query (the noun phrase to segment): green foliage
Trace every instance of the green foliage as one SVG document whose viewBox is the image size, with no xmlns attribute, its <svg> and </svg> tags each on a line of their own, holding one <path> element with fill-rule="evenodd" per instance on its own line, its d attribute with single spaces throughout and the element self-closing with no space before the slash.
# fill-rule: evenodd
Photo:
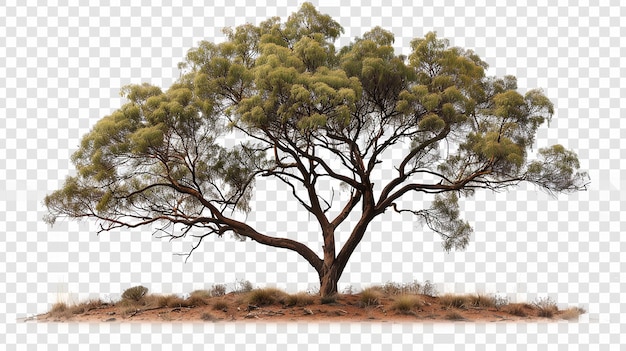
<svg viewBox="0 0 626 351">
<path fill-rule="evenodd" d="M 470 237 L 473 231 L 469 224 L 459 218 L 460 212 L 456 193 L 448 193 L 444 194 L 437 194 L 430 209 L 418 212 L 425 224 L 434 231 L 441 235 L 443 240 L 443 246 L 446 251 L 450 251 L 453 248 L 463 250 L 469 243 Z"/>
<path fill-rule="evenodd" d="M 540 186 L 550 192 L 569 192 L 578 190 L 580 183 L 585 181 L 588 176 L 586 172 L 576 171 L 579 167 L 579 162 L 575 153 L 571 150 L 567 150 L 561 145 L 557 145 L 546 148 L 539 149 L 540 160 L 533 161 L 528 165 L 527 172 L 527 180 Z"/>
<path fill-rule="evenodd" d="M 336 40 L 344 31 L 340 24 L 333 20 L 331 16 L 320 14 L 310 2 L 304 2 L 301 7 L 300 10 L 290 16 L 287 20 L 284 27 L 283 34 L 288 44 L 299 40 L 307 36 L 312 36 L 319 35 L 325 40 Z"/>
</svg>

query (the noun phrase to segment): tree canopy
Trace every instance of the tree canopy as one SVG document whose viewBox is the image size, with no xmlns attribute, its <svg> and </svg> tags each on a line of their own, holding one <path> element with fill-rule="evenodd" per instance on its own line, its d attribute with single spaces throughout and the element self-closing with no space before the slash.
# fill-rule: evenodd
<svg viewBox="0 0 626 351">
<path fill-rule="evenodd" d="M 231 233 L 240 239 L 250 239 L 264 245 L 292 250 L 304 257 L 319 274 L 321 295 L 334 293 L 347 261 L 365 235 L 372 220 L 387 210 L 409 212 L 442 237 L 445 250 L 465 249 L 473 230 L 461 217 L 458 201 L 481 189 L 498 191 L 527 181 L 553 194 L 585 190 L 587 174 L 579 170 L 577 155 L 558 144 L 532 151 L 536 133 L 554 114 L 553 105 L 540 89 L 519 92 L 515 76 L 486 77 L 487 64 L 472 51 L 452 46 L 432 32 L 412 41 L 409 56 L 395 54 L 393 34 L 377 26 L 345 47 L 336 48 L 334 44 L 344 29 L 328 15 L 321 14 L 308 2 L 283 22 L 277 18 L 224 30 L 228 40 L 218 43 L 203 41 L 189 52 L 181 65 L 181 78 L 167 90 L 148 84 L 125 86 L 120 93 L 129 101 L 101 120 L 83 138 L 72 159 L 78 172 L 65 180 L 63 187 L 44 198 L 50 224 L 60 217 L 99 219 L 101 231 L 154 224 L 177 225 L 183 231 L 170 231 L 171 238 L 182 238 L 191 233 L 197 237 L 192 252 L 206 236 Z M 274 177 L 319 224 L 321 252 L 290 238 L 288 233 L 262 233 L 233 214 L 250 211 L 256 177 Z M 429 208 L 400 208 L 398 199 L 417 192 L 433 197 Z M 342 247 L 335 246 L 337 228 L 353 213 L 359 218 Z M 319 184 L 327 179 L 350 193 L 344 201 L 328 197 Z M 232 148 L 223 145 L 224 134 L 239 132 L 247 137 Z M 372 174 L 382 166 L 393 167 L 393 178 L 376 180 Z M 403 156 L 388 163 L 388 152 L 394 148 L 402 150 Z"/>
</svg>

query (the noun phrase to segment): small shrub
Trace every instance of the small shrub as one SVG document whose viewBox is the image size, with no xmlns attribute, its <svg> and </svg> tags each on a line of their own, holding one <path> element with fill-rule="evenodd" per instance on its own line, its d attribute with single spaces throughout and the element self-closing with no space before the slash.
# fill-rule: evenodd
<svg viewBox="0 0 626 351">
<path fill-rule="evenodd" d="M 426 280 L 423 285 L 422 290 L 422 294 L 427 296 L 434 297 L 438 295 L 438 293 L 434 284 L 433 284 L 428 280 Z"/>
<path fill-rule="evenodd" d="M 153 305 L 152 299 L 148 299 L 146 302 L 147 298 L 144 298 L 140 301 L 138 301 L 126 299 L 122 299 L 116 303 L 115 304 L 116 307 L 125 308 L 133 308 L 135 309 L 146 304 L 151 305 Z"/>
<path fill-rule="evenodd" d="M 193 294 L 193 293 L 186 299 L 186 303 L 190 306 L 203 306 L 208 305 L 208 299 L 210 299 L 210 296 L 205 295 L 201 294 Z"/>
<path fill-rule="evenodd" d="M 51 313 L 60 312 L 64 312 L 68 309 L 68 305 L 66 303 L 62 302 L 56 302 L 52 307 L 50 311 Z"/>
<path fill-rule="evenodd" d="M 539 298 L 533 302 L 533 306 L 538 310 L 538 315 L 541 317 L 552 318 L 557 311 L 558 313 L 558 308 L 555 302 L 549 297 L 545 297 L 543 298 Z"/>
<path fill-rule="evenodd" d="M 516 303 L 517 304 L 509 304 L 504 311 L 510 314 L 513 315 L 520 317 L 526 317 L 527 315 L 526 311 L 525 310 L 525 305 Z"/>
<path fill-rule="evenodd" d="M 338 299 L 338 295 L 336 294 L 331 294 L 329 295 L 328 295 L 321 297 L 321 301 L 320 299 L 321 304 L 332 304 L 336 303 Z"/>
<path fill-rule="evenodd" d="M 403 313 L 407 313 L 411 312 L 415 308 L 421 307 L 422 302 L 417 296 L 405 294 L 406 295 L 401 295 L 396 298 L 395 299 L 392 305 L 392 309 L 398 312 Z"/>
<path fill-rule="evenodd" d="M 106 304 L 101 299 L 97 298 L 95 299 L 91 299 L 89 300 L 85 303 L 84 304 L 88 310 L 99 308 Z"/>
<path fill-rule="evenodd" d="M 285 305 L 288 306 L 305 306 L 313 304 L 315 300 L 315 298 L 311 295 L 310 294 L 301 292 L 301 293 L 294 294 L 288 295 L 285 299 Z"/>
<path fill-rule="evenodd" d="M 175 301 L 179 299 L 180 299 L 177 295 L 171 294 L 169 295 L 152 295 L 148 297 L 146 303 L 151 306 L 158 307 L 169 307 L 173 305 L 175 305 Z"/>
<path fill-rule="evenodd" d="M 84 313 L 87 312 L 87 308 L 83 305 L 76 305 L 71 307 L 70 306 L 69 312 L 74 315 L 79 315 Z"/>
<path fill-rule="evenodd" d="M 76 305 L 71 307 L 70 309 L 72 314 L 82 314 L 91 310 L 98 308 L 103 304 L 101 300 L 99 299 L 92 299 L 85 302 Z"/>
<path fill-rule="evenodd" d="M 411 282 L 413 283 L 406 283 L 402 288 L 402 294 L 415 294 L 413 295 L 421 294 L 423 290 L 423 285 L 416 281 Z M 423 295 L 427 295 L 429 294 L 425 294 Z M 431 289 L 433 289 L 432 286 Z"/>
<path fill-rule="evenodd" d="M 182 298 L 175 294 L 171 294 L 167 295 L 156 295 L 154 302 L 149 299 L 145 302 L 150 305 L 157 305 L 154 307 L 166 307 L 170 308 L 183 307 L 188 307 L 194 304 L 190 301 Z"/>
<path fill-rule="evenodd" d="M 373 288 L 368 288 L 362 291 L 360 294 L 359 300 L 361 307 L 366 307 L 370 306 L 377 305 L 379 304 L 380 296 L 380 290 L 376 288 L 372 287 Z"/>
<path fill-rule="evenodd" d="M 420 283 L 416 281 L 409 283 L 401 284 L 392 282 L 388 282 L 381 286 L 380 289 L 385 295 L 390 296 L 404 295 L 413 294 L 415 295 L 423 293 L 424 286 Z M 427 295 L 432 296 L 432 291 L 429 291 L 429 294 L 424 294 Z M 429 288 L 432 289 L 432 286 Z"/>
<path fill-rule="evenodd" d="M 439 303 L 448 308 L 466 308 L 471 305 L 471 298 L 469 295 L 449 294 L 445 294 L 439 298 Z"/>
<path fill-rule="evenodd" d="M 147 294 L 148 290 L 146 287 L 142 286 L 136 286 L 128 289 L 123 292 L 121 297 L 124 300 L 140 301 L 143 297 Z"/>
<path fill-rule="evenodd" d="M 254 289 L 252 284 L 250 281 L 246 280 L 240 280 L 242 281 L 238 281 L 235 290 L 236 293 L 246 293 L 250 292 Z"/>
<path fill-rule="evenodd" d="M 585 313 L 585 310 L 581 308 L 574 307 L 564 310 L 560 315 L 560 317 L 565 320 L 573 320 L 578 319 L 580 315 Z"/>
<path fill-rule="evenodd" d="M 287 295 L 286 293 L 278 289 L 274 288 L 265 288 L 263 289 L 255 289 L 251 291 L 247 294 L 246 299 L 247 303 L 250 304 L 259 306 L 264 305 L 271 305 L 277 303 L 282 303 L 285 299 Z"/>
<path fill-rule="evenodd" d="M 493 296 L 494 307 L 499 311 L 503 307 L 509 304 L 509 298 L 506 296 L 504 296 L 497 294 Z"/>
<path fill-rule="evenodd" d="M 212 308 L 215 310 L 227 310 L 228 306 L 228 304 L 226 301 L 222 300 L 218 300 L 213 303 Z"/>
<path fill-rule="evenodd" d="M 223 284 L 216 284 L 211 288 L 210 295 L 213 297 L 220 297 L 225 295 L 226 293 L 226 286 Z"/>
<path fill-rule="evenodd" d="M 472 307 L 483 308 L 488 308 L 495 307 L 495 299 L 493 296 L 489 296 L 478 293 L 473 295 L 469 295 L 470 304 Z"/>
<path fill-rule="evenodd" d="M 382 287 L 382 292 L 387 296 L 394 296 L 402 294 L 403 290 L 403 288 L 400 284 L 392 282 L 386 282 Z"/>
</svg>

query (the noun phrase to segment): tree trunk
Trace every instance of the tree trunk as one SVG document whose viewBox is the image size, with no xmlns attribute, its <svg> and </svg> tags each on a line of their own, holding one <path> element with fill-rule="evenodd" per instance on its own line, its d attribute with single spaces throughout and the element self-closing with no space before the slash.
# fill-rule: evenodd
<svg viewBox="0 0 626 351">
<path fill-rule="evenodd" d="M 332 264 L 330 268 L 325 270 L 326 271 L 319 275 L 320 283 L 320 296 L 323 297 L 329 296 L 338 293 L 338 286 L 337 284 L 339 279 L 338 272 L 336 264 Z"/>
<path fill-rule="evenodd" d="M 338 288 L 337 284 L 339 279 L 343 273 L 349 259 L 356 248 L 362 239 L 369 224 L 375 216 L 371 207 L 366 206 L 364 215 L 354 228 L 351 235 L 338 255 L 335 255 L 335 251 L 334 232 L 328 231 L 325 235 L 324 258 L 323 265 L 319 271 L 320 287 L 320 296 L 323 297 L 338 293 Z"/>
</svg>

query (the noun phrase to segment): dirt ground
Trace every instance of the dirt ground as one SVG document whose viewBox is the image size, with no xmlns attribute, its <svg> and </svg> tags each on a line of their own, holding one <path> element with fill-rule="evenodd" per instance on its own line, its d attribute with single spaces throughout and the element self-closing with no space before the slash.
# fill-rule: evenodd
<svg viewBox="0 0 626 351">
<path fill-rule="evenodd" d="M 452 307 L 441 298 L 424 295 L 413 295 L 420 302 L 409 309 L 398 309 L 395 296 L 379 296 L 373 304 L 364 305 L 362 297 L 358 294 L 350 295 L 344 294 L 338 295 L 334 301 L 322 303 L 319 297 L 312 297 L 304 304 L 300 303 L 289 306 L 284 301 L 254 305 L 241 294 L 230 293 L 223 296 L 191 300 L 190 299 L 171 302 L 161 307 L 155 307 L 154 303 L 139 303 L 135 305 L 104 303 L 100 301 L 93 301 L 74 306 L 55 305 L 50 312 L 31 318 L 40 322 L 105 322 L 109 323 L 146 322 L 311 322 L 440 322 L 514 322 L 547 321 L 566 319 L 570 320 L 577 319 L 579 314 L 585 312 L 575 309 L 561 310 L 555 309 L 550 317 L 543 317 L 540 309 L 530 304 L 510 304 L 497 307 Z"/>
</svg>

